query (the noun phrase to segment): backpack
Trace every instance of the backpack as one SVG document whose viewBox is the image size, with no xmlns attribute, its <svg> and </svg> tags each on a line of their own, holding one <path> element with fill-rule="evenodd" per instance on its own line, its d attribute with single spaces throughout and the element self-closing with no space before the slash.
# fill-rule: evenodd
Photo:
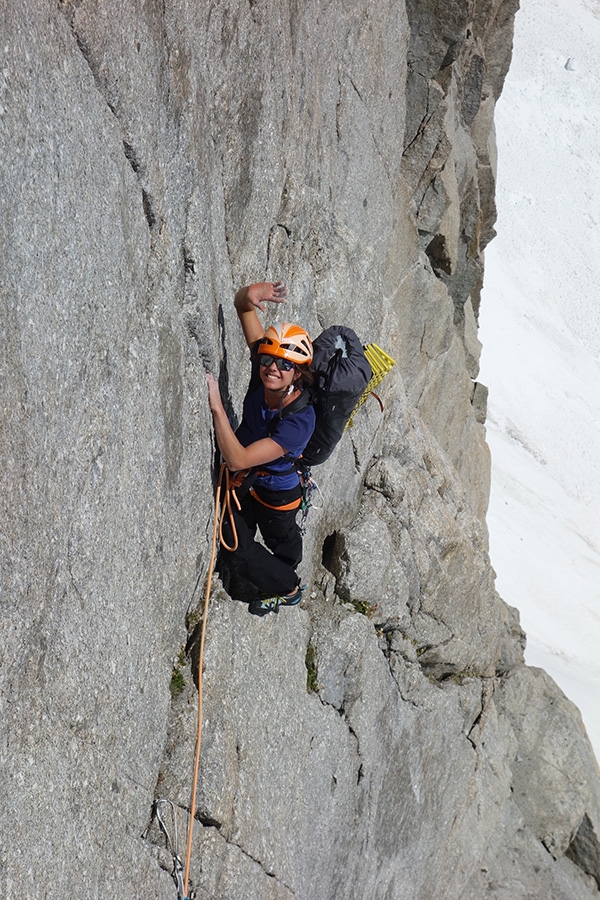
<svg viewBox="0 0 600 900">
<path fill-rule="evenodd" d="M 313 359 L 309 369 L 315 380 L 315 384 L 281 412 L 282 417 L 292 414 L 311 402 L 314 406 L 316 415 L 315 429 L 301 457 L 302 467 L 309 467 L 323 463 L 330 457 L 339 441 L 355 407 L 363 394 L 372 376 L 372 371 L 359 338 L 351 328 L 335 325 L 322 332 L 313 343 Z M 274 419 L 272 428 L 278 419 Z"/>
</svg>

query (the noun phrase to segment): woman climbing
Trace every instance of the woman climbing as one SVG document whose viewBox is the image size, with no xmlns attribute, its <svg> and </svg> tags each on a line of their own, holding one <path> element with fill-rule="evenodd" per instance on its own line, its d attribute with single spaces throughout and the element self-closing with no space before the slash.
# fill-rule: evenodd
<svg viewBox="0 0 600 900">
<path fill-rule="evenodd" d="M 246 341 L 251 351 L 253 374 L 244 403 L 242 423 L 234 433 L 224 409 L 217 382 L 211 374 L 207 375 L 209 402 L 213 416 L 217 443 L 227 466 L 233 472 L 247 471 L 247 476 L 237 492 L 242 511 L 234 511 L 239 547 L 233 552 L 223 551 L 233 571 L 253 584 L 261 595 L 249 604 L 250 613 L 261 616 L 278 611 L 280 606 L 294 606 L 300 602 L 302 591 L 296 569 L 302 558 L 302 537 L 295 517 L 301 501 L 302 490 L 293 460 L 300 456 L 311 436 L 315 425 L 315 413 L 307 391 L 311 378 L 308 368 L 313 356 L 312 344 L 306 331 L 297 325 L 281 322 L 264 330 L 256 311 L 265 311 L 264 302 L 284 303 L 289 293 L 285 284 L 264 282 L 243 287 L 236 293 L 234 303 Z M 267 549 L 254 540 L 258 527 Z"/>
</svg>

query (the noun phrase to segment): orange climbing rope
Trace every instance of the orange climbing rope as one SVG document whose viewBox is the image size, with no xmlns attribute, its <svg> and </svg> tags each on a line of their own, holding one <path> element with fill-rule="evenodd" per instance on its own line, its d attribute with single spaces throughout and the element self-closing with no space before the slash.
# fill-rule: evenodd
<svg viewBox="0 0 600 900">
<path fill-rule="evenodd" d="M 232 497 L 239 511 L 240 504 L 234 489 L 243 480 L 238 477 L 231 479 L 231 474 L 224 463 L 220 468 L 215 497 L 215 509 L 211 553 L 208 571 L 202 623 L 198 667 L 198 719 L 195 755 L 187 839 L 186 860 L 183 885 L 184 897 L 187 898 L 192 843 L 200 757 L 202 731 L 203 697 L 203 663 L 206 628 L 212 578 L 216 556 L 217 536 L 225 549 L 234 552 L 238 546 L 238 539 L 231 504 Z M 223 526 L 227 515 L 232 533 L 232 545 L 227 544 L 223 536 Z M 225 484 L 222 505 L 221 498 L 223 480 Z"/>
</svg>

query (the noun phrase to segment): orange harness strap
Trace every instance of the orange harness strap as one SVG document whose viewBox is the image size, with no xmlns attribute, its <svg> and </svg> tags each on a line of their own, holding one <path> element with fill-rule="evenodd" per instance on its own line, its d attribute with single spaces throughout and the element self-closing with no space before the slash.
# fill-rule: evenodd
<svg viewBox="0 0 600 900">
<path fill-rule="evenodd" d="M 262 505 L 270 509 L 285 511 L 298 509 L 302 501 L 302 497 L 300 497 L 290 503 L 278 506 L 272 505 L 260 498 L 253 488 L 251 488 L 250 493 L 253 498 Z"/>
</svg>

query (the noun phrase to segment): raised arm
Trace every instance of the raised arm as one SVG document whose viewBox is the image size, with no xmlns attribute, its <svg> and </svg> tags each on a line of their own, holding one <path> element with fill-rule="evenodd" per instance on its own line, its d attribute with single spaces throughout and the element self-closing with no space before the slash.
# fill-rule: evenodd
<svg viewBox="0 0 600 900">
<path fill-rule="evenodd" d="M 257 314 L 257 309 L 265 311 L 264 302 L 285 303 L 289 292 L 287 286 L 282 282 L 271 283 L 267 282 L 256 283 L 240 288 L 235 295 L 234 303 L 248 347 L 252 347 L 254 343 L 262 338 L 265 330 Z"/>
</svg>

